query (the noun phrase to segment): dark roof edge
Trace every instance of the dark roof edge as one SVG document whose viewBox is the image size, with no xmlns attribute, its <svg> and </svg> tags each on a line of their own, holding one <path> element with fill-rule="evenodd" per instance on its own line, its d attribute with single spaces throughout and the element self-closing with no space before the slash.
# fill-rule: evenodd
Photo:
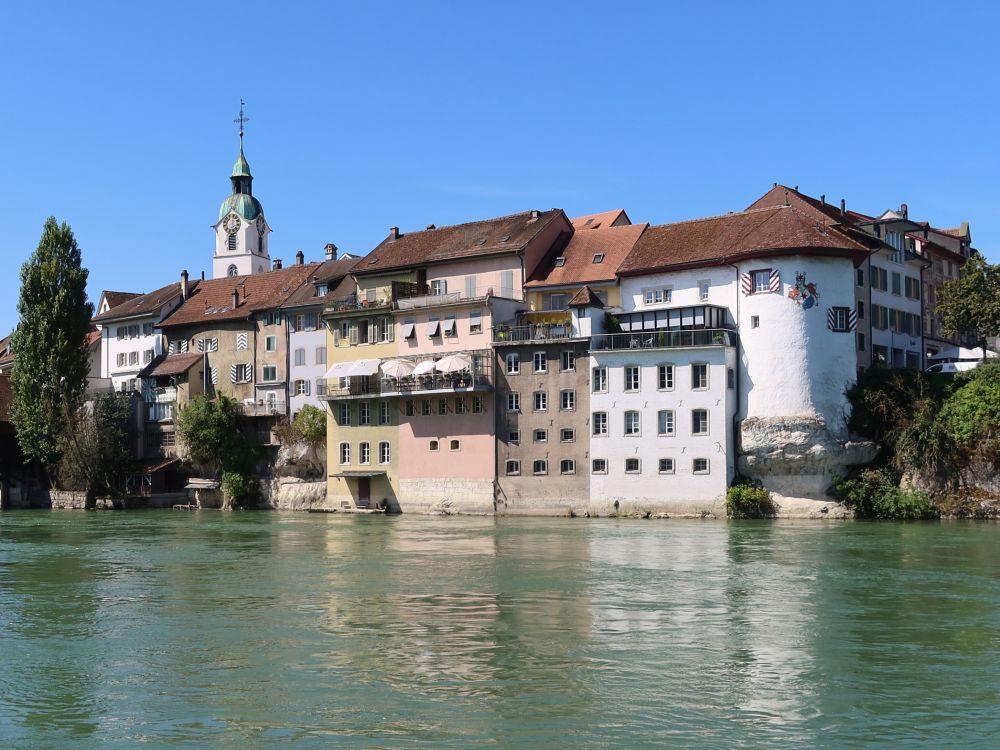
<svg viewBox="0 0 1000 750">
<path fill-rule="evenodd" d="M 749 251 L 710 258 L 671 264 L 648 266 L 642 269 L 620 271 L 616 272 L 619 277 L 632 277 L 648 275 L 665 271 L 681 270 L 724 265 L 757 258 L 768 258 L 797 255 L 832 257 L 865 258 L 869 256 L 869 252 L 862 248 L 858 250 L 852 250 L 844 248 L 827 248 L 799 247 Z"/>
</svg>

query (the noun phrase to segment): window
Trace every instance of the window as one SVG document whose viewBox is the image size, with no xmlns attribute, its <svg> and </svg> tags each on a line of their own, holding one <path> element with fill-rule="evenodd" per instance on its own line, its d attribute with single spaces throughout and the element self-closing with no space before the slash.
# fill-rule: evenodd
<svg viewBox="0 0 1000 750">
<path fill-rule="evenodd" d="M 703 280 L 699 282 L 699 298 L 701 301 L 705 301 L 709 300 L 711 283 L 707 280 Z"/>
<path fill-rule="evenodd" d="M 456 439 L 452 439 L 449 444 L 450 450 L 453 451 L 460 451 L 460 440 Z"/>
<path fill-rule="evenodd" d="M 751 275 L 752 289 L 753 293 L 770 293 L 770 287 L 771 269 L 763 269 L 751 271 Z"/>
<path fill-rule="evenodd" d="M 660 458 L 658 461 L 658 474 L 675 474 L 674 458 Z"/>
<path fill-rule="evenodd" d="M 708 435 L 709 431 L 708 410 L 704 409 L 692 409 L 692 435 Z"/>
<path fill-rule="evenodd" d="M 306 357 L 305 356 L 305 348 L 298 348 L 294 350 L 294 366 L 304 366 Z"/>
<path fill-rule="evenodd" d="M 318 397 L 327 396 L 327 382 L 325 378 L 316 378 L 316 394 Z"/>
<path fill-rule="evenodd" d="M 448 399 L 444 398 L 438 398 L 438 408 L 437 413 L 441 416 L 447 415 L 448 411 Z"/>
<path fill-rule="evenodd" d="M 197 340 L 197 350 L 200 352 L 214 352 L 218 350 L 218 338 L 205 338 Z"/>
<path fill-rule="evenodd" d="M 277 380 L 277 370 L 276 366 L 272 365 L 264 365 L 263 368 L 263 376 L 262 380 L 266 382 L 273 382 Z"/>
<path fill-rule="evenodd" d="M 415 405 L 413 399 L 406 399 L 404 406 L 404 412 L 405 416 L 415 416 Z"/>
<path fill-rule="evenodd" d="M 440 335 L 440 320 L 437 318 L 430 318 L 427 324 L 427 335 L 432 338 Z"/>
<path fill-rule="evenodd" d="M 557 268 L 565 266 L 565 260 L 566 260 L 564 256 L 559 256 L 555 258 L 554 265 Z"/>
<path fill-rule="evenodd" d="M 150 322 L 142 323 L 142 335 L 152 335 L 154 328 L 154 324 Z"/>
<path fill-rule="evenodd" d="M 597 253 L 593 255 L 592 264 L 598 264 L 602 263 L 605 257 L 605 253 Z"/>
<path fill-rule="evenodd" d="M 391 318 L 387 317 L 382 317 L 374 320 L 375 336 L 375 341 L 379 343 L 389 342 L 393 341 L 393 322 Z"/>
<path fill-rule="evenodd" d="M 674 410 L 660 410 L 657 414 L 657 431 L 659 436 L 674 436 L 675 427 Z"/>
<path fill-rule="evenodd" d="M 567 294 L 561 293 L 553 293 L 548 296 L 548 305 L 547 309 L 553 311 L 561 311 L 566 309 L 568 303 L 569 297 Z"/>
<path fill-rule="evenodd" d="M 884 306 L 871 304 L 872 327 L 879 330 L 884 330 L 888 328 L 888 309 Z"/>
<path fill-rule="evenodd" d="M 470 334 L 475 334 L 482 333 L 482 311 L 470 311 L 469 318 Z"/>
<path fill-rule="evenodd" d="M 116 357 L 116 362 L 117 366 L 121 367 L 126 365 L 127 359 L 127 355 L 123 352 L 119 352 Z"/>
<path fill-rule="evenodd" d="M 641 420 L 639 411 L 629 410 L 624 413 L 624 432 L 625 436 L 636 436 L 640 435 Z"/>
<path fill-rule="evenodd" d="M 595 367 L 592 371 L 592 392 L 596 393 L 607 392 L 608 371 L 606 367 Z"/>
<path fill-rule="evenodd" d="M 709 460 L 706 458 L 695 458 L 693 461 L 693 474 L 709 474 Z"/>
<path fill-rule="evenodd" d="M 672 288 L 666 286 L 665 288 L 649 289 L 643 290 L 643 300 L 645 305 L 668 303 L 672 302 Z"/>
<path fill-rule="evenodd" d="M 351 426 L 351 411 L 350 404 L 344 403 L 339 404 L 338 425 L 343 426 Z"/>
<path fill-rule="evenodd" d="M 658 390 L 674 390 L 674 366 L 671 364 L 662 364 L 657 366 L 657 386 Z"/>
<path fill-rule="evenodd" d="M 877 266 L 871 266 L 870 272 L 872 288 L 883 291 L 888 291 L 888 274 L 886 270 Z"/>
<path fill-rule="evenodd" d="M 863 301 L 859 300 L 858 299 L 856 308 L 857 314 L 858 319 L 865 319 L 865 306 Z"/>
<path fill-rule="evenodd" d="M 507 460 L 505 466 L 505 473 L 509 476 L 513 476 L 520 475 L 520 461 L 516 460 Z"/>
<path fill-rule="evenodd" d="M 391 452 L 390 443 L 387 441 L 381 441 L 379 444 L 379 464 L 390 464 Z"/>
<path fill-rule="evenodd" d="M 308 395 L 308 381 L 302 379 L 298 379 L 293 382 L 293 391 L 294 395 L 301 396 Z"/>
<path fill-rule="evenodd" d="M 277 348 L 277 336 L 270 335 L 265 337 L 265 352 L 276 352 Z"/>
<path fill-rule="evenodd" d="M 432 405 L 430 399 L 421 399 L 421 416 L 430 416 L 432 413 Z"/>
<path fill-rule="evenodd" d="M 281 316 L 280 311 L 267 311 L 264 316 L 264 325 L 276 325 L 280 324 L 281 320 Z"/>
<path fill-rule="evenodd" d="M 371 418 L 370 403 L 367 401 L 361 401 L 358 405 L 358 417 L 359 415 L 358 425 L 367 426 L 371 424 Z"/>
<path fill-rule="evenodd" d="M 515 392 L 507 393 L 507 412 L 515 412 L 519 411 L 519 393 Z"/>
<path fill-rule="evenodd" d="M 368 344 L 370 341 L 369 335 L 370 331 L 370 321 L 366 319 L 360 319 L 352 329 L 352 343 L 363 344 Z"/>
<path fill-rule="evenodd" d="M 133 351 L 129 353 L 128 361 L 129 359 L 129 365 L 133 366 L 138 365 L 139 357 L 139 351 Z"/>
<path fill-rule="evenodd" d="M 754 316 L 750 317 L 751 328 L 755 328 L 759 327 L 760 321 L 759 316 Z"/>
<path fill-rule="evenodd" d="M 544 391 L 537 391 L 533 393 L 533 411 L 547 411 L 547 393 Z"/>
<path fill-rule="evenodd" d="M 857 341 L 856 343 L 858 351 L 863 352 L 865 351 L 865 346 L 866 342 L 864 333 L 858 332 L 857 335 Z"/>
<path fill-rule="evenodd" d="M 575 390 L 562 390 L 560 394 L 560 409 L 563 411 L 571 411 L 575 410 Z"/>
<path fill-rule="evenodd" d="M 606 412 L 594 412 L 592 416 L 592 434 L 595 436 L 606 436 L 608 433 L 608 418 Z"/>
<path fill-rule="evenodd" d="M 456 337 L 457 335 L 456 315 L 445 315 L 442 326 L 444 337 Z"/>
<path fill-rule="evenodd" d="M 507 374 L 519 374 L 520 372 L 519 354 L 515 352 L 510 352 L 506 354 L 506 370 Z"/>
<path fill-rule="evenodd" d="M 920 300 L 920 283 L 918 279 L 907 276 L 904 279 L 904 288 L 905 296 L 910 299 L 916 300 Z"/>
<path fill-rule="evenodd" d="M 575 474 L 576 470 L 575 461 L 572 459 L 562 459 L 560 462 L 560 474 Z"/>
<path fill-rule="evenodd" d="M 596 458 L 592 460 L 592 474 L 607 474 L 607 460 L 602 458 Z"/>
<path fill-rule="evenodd" d="M 500 285 L 501 289 L 500 296 L 506 298 L 513 298 L 514 294 L 514 290 L 513 271 L 501 271 L 500 278 Z"/>
<path fill-rule="evenodd" d="M 350 463 L 351 450 L 350 443 L 342 442 L 340 445 L 340 464 L 345 465 Z"/>
<path fill-rule="evenodd" d="M 479 413 L 483 413 L 484 410 L 483 405 L 483 400 L 481 396 L 474 396 L 472 402 L 472 412 L 477 414 Z"/>
<path fill-rule="evenodd" d="M 366 465 L 370 464 L 371 454 L 370 443 L 366 442 L 361 442 L 359 445 L 359 464 Z"/>
<path fill-rule="evenodd" d="M 251 381 L 252 373 L 252 366 L 249 364 L 235 364 L 230 367 L 231 383 L 247 383 Z"/>
<path fill-rule="evenodd" d="M 692 389 L 699 390 L 703 390 L 708 388 L 708 365 L 703 363 L 691 364 L 692 382 Z"/>
<path fill-rule="evenodd" d="M 147 364 L 151 363 L 154 355 L 154 349 L 145 349 L 143 355 L 143 363 Z"/>
<path fill-rule="evenodd" d="M 572 350 L 562 350 L 560 358 L 561 372 L 574 371 L 575 369 L 576 353 Z"/>
<path fill-rule="evenodd" d="M 351 334 L 352 328 L 349 321 L 344 320 L 339 323 L 339 331 L 338 342 L 344 342 L 353 343 Z"/>
<path fill-rule="evenodd" d="M 439 451 L 439 440 L 430 440 L 428 445 L 431 452 L 435 452 Z"/>
<path fill-rule="evenodd" d="M 624 390 L 627 392 L 631 392 L 638 391 L 640 386 L 640 373 L 639 366 L 635 365 L 626 365 L 624 368 Z"/>
<path fill-rule="evenodd" d="M 520 444 L 520 431 L 516 429 L 513 429 L 508 431 L 508 443 Z"/>
<path fill-rule="evenodd" d="M 864 287 L 864 270 L 860 268 L 856 272 L 856 285 L 859 287 Z"/>
<path fill-rule="evenodd" d="M 727 368 L 727 389 L 731 390 L 735 390 L 735 372 L 733 368 Z"/>
<path fill-rule="evenodd" d="M 897 272 L 893 272 L 891 275 L 892 283 L 892 294 L 899 296 L 901 293 L 901 274 Z"/>
<path fill-rule="evenodd" d="M 465 414 L 467 410 L 466 409 L 466 401 L 461 397 L 455 399 L 454 409 L 456 414 Z"/>
<path fill-rule="evenodd" d="M 430 282 L 430 291 L 432 295 L 443 295 L 447 293 L 447 280 L 438 279 Z"/>
<path fill-rule="evenodd" d="M 534 372 L 539 373 L 547 372 L 547 356 L 545 352 L 535 352 L 533 355 L 533 366 Z"/>
<path fill-rule="evenodd" d="M 535 429 L 533 432 L 533 442 L 538 443 L 547 443 L 547 429 Z"/>
<path fill-rule="evenodd" d="M 560 442 L 575 442 L 575 430 L 572 428 L 563 428 L 560 432 Z"/>
<path fill-rule="evenodd" d="M 540 459 L 533 462 L 533 474 L 538 475 L 543 475 L 547 474 L 547 461 Z"/>
<path fill-rule="evenodd" d="M 641 467 L 640 458 L 625 458 L 625 473 L 632 474 L 636 474 L 641 473 Z"/>
<path fill-rule="evenodd" d="M 846 332 L 850 330 L 850 323 L 849 316 L 850 310 L 846 307 L 831 307 L 828 312 L 828 322 L 830 330 L 836 332 Z"/>
<path fill-rule="evenodd" d="M 382 399 L 379 403 L 379 425 L 389 425 L 391 422 L 391 416 L 390 401 Z"/>
</svg>

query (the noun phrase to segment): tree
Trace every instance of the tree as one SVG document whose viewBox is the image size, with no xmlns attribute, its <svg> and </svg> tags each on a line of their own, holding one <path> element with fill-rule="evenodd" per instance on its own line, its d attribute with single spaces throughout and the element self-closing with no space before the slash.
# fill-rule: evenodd
<svg viewBox="0 0 1000 750">
<path fill-rule="evenodd" d="M 80 407 L 60 435 L 58 445 L 61 455 L 58 471 L 59 482 L 64 488 L 88 491 L 91 495 L 109 495 L 120 489 L 125 476 L 131 473 L 133 462 L 128 443 L 129 437 L 128 423 L 132 412 L 131 398 L 128 394 L 111 393 L 98 395 L 93 402 Z"/>
<path fill-rule="evenodd" d="M 225 395 L 213 400 L 204 395 L 198 395 L 179 414 L 177 425 L 178 434 L 187 454 L 187 458 L 193 463 L 208 469 L 217 475 L 229 462 L 230 455 L 241 437 L 237 424 L 236 403 Z"/>
<path fill-rule="evenodd" d="M 982 348 L 984 362 L 986 358 L 986 338 L 1000 335 L 1000 265 L 989 264 L 980 254 L 974 254 L 966 263 L 960 277 L 946 281 L 941 288 L 938 296 L 937 309 L 942 315 L 945 332 L 951 335 L 967 334 L 974 337 Z"/>
<path fill-rule="evenodd" d="M 38 460 L 52 476 L 58 464 L 60 453 L 58 437 L 65 427 L 68 415 L 74 413 L 82 403 L 86 387 L 89 364 L 85 344 L 94 307 L 87 301 L 86 288 L 88 271 L 82 267 L 80 251 L 70 227 L 64 223 L 60 225 L 50 216 L 45 223 L 38 247 L 21 269 L 21 287 L 18 308 L 20 320 L 10 343 L 15 357 L 11 378 L 12 390 L 11 416 L 25 458 Z"/>
</svg>

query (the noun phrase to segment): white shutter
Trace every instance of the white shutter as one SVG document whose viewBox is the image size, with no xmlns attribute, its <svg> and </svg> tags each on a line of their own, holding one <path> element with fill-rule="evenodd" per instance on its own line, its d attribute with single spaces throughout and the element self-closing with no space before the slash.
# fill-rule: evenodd
<svg viewBox="0 0 1000 750">
<path fill-rule="evenodd" d="M 311 381 L 307 379 L 308 380 L 304 380 L 305 388 L 305 395 L 310 397 L 311 393 Z"/>
</svg>

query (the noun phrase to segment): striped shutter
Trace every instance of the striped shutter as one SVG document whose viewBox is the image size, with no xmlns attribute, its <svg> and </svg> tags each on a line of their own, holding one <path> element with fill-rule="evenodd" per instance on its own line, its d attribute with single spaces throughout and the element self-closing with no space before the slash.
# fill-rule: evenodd
<svg viewBox="0 0 1000 750">
<path fill-rule="evenodd" d="M 858 318 L 856 310 L 849 310 L 848 316 L 849 330 L 855 331 L 857 327 L 857 320 Z"/>
<path fill-rule="evenodd" d="M 213 352 L 218 352 L 218 339 L 216 338 L 209 339 L 208 351 Z"/>
<path fill-rule="evenodd" d="M 247 333 L 238 333 L 236 343 L 236 350 L 244 350 L 248 349 L 248 337 Z"/>
<path fill-rule="evenodd" d="M 189 346 L 189 342 L 185 339 L 179 341 L 178 350 L 179 348 L 179 353 L 187 353 Z"/>
<path fill-rule="evenodd" d="M 213 386 L 218 384 L 218 369 L 214 367 L 210 367 L 210 380 Z"/>
<path fill-rule="evenodd" d="M 828 329 L 832 331 L 836 331 L 836 318 L 837 316 L 835 308 L 832 307 L 828 309 L 827 319 Z"/>
<path fill-rule="evenodd" d="M 239 374 L 238 365 L 232 363 L 230 370 L 231 383 L 235 384 L 239 382 Z"/>
<path fill-rule="evenodd" d="M 205 340 L 200 338 L 197 342 L 197 348 L 198 352 L 204 352 L 205 350 Z"/>
<path fill-rule="evenodd" d="M 170 341 L 168 347 L 168 355 L 176 353 L 177 349 L 177 341 Z"/>
<path fill-rule="evenodd" d="M 770 269 L 769 290 L 772 293 L 780 293 L 781 289 L 780 280 L 780 272 L 776 269 Z"/>
<path fill-rule="evenodd" d="M 740 277 L 741 290 L 744 296 L 752 295 L 753 290 L 751 272 L 743 272 Z"/>
</svg>

